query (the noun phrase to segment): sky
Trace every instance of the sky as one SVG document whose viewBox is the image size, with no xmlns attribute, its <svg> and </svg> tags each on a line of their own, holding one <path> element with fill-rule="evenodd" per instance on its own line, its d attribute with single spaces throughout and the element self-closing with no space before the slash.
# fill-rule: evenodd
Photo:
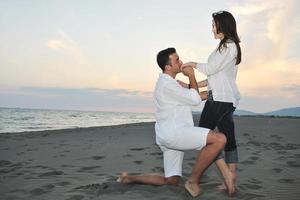
<svg viewBox="0 0 300 200">
<path fill-rule="evenodd" d="M 227 10 L 233 14 L 237 22 L 238 33 L 241 39 L 242 62 L 238 67 L 237 83 L 241 94 L 240 109 L 261 113 L 283 108 L 300 106 L 300 2 L 296 0 L 269 0 L 219 1 L 221 0 L 206 1 L 188 0 L 184 1 L 156 0 L 87 0 L 41 0 L 37 1 L 1 0 L 0 8 L 0 107 L 15 107 L 128 112 L 154 112 L 153 90 L 160 71 L 156 63 L 156 55 L 160 50 L 170 47 L 175 47 L 182 61 L 206 62 L 209 55 L 220 42 L 214 39 L 211 29 L 212 20 L 211 13 L 221 10 Z M 196 80 L 204 80 L 205 76 L 196 71 Z M 186 77 L 179 73 L 177 79 L 187 81 Z M 203 105 L 192 108 L 201 111 Z"/>
</svg>

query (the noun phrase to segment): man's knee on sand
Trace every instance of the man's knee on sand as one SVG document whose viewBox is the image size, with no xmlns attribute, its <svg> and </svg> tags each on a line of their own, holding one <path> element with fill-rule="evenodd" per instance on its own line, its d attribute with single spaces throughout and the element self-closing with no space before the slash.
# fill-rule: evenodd
<svg viewBox="0 0 300 200">
<path fill-rule="evenodd" d="M 227 141 L 226 137 L 223 133 L 217 132 L 210 130 L 208 135 L 207 138 L 207 144 L 217 144 L 222 150 L 225 146 Z"/>
<path fill-rule="evenodd" d="M 164 184 L 167 185 L 172 185 L 177 186 L 179 184 L 180 176 L 172 176 L 170 177 L 166 177 L 164 180 Z"/>
</svg>

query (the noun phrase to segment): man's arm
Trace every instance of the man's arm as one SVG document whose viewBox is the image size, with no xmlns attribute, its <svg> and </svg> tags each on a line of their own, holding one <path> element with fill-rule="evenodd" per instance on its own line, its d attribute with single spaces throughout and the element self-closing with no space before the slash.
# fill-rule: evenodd
<svg viewBox="0 0 300 200">
<path fill-rule="evenodd" d="M 198 85 L 195 77 L 193 68 L 189 67 L 185 67 L 184 69 L 183 67 L 182 73 L 189 78 L 189 86 L 190 88 L 194 88 L 198 93 L 199 95 Z"/>
</svg>

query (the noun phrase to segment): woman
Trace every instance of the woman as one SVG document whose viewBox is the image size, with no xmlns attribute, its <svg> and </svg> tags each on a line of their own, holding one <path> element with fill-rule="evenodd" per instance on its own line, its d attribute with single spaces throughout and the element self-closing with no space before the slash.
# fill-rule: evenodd
<svg viewBox="0 0 300 200">
<path fill-rule="evenodd" d="M 215 50 L 210 55 L 207 63 L 199 63 L 191 62 L 183 64 L 182 68 L 189 66 L 196 68 L 198 71 L 207 75 L 208 85 L 208 100 L 207 100 L 201 115 L 199 126 L 213 130 L 217 127 L 219 131 L 225 134 L 227 139 L 227 143 L 225 147 L 225 159 L 226 165 L 220 154 L 216 159 L 216 163 L 224 176 L 227 168 L 235 175 L 234 183 L 236 183 L 236 174 L 238 159 L 238 155 L 235 136 L 233 116 L 233 113 L 239 102 L 240 96 L 236 82 L 237 71 L 238 69 L 237 65 L 241 63 L 241 55 L 240 40 L 237 33 L 236 26 L 236 22 L 232 14 L 226 11 L 220 11 L 212 14 L 213 19 L 212 24 L 212 31 L 215 38 L 220 40 L 219 44 Z"/>
</svg>

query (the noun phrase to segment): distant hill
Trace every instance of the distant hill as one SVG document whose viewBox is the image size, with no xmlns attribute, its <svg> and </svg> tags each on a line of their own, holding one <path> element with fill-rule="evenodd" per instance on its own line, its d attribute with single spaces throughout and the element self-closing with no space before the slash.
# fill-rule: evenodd
<svg viewBox="0 0 300 200">
<path fill-rule="evenodd" d="M 237 109 L 234 113 L 234 115 L 239 116 L 272 116 L 289 117 L 300 117 L 300 107 L 294 107 L 292 108 L 288 108 L 277 110 L 271 112 L 263 113 L 257 113 L 245 110 L 239 109 Z M 193 112 L 193 114 L 201 114 L 201 112 Z"/>
<path fill-rule="evenodd" d="M 287 108 L 274 111 L 265 113 L 262 115 L 273 116 L 291 116 L 300 117 L 300 107 L 295 107 L 293 108 Z"/>
<path fill-rule="evenodd" d="M 236 111 L 235 109 L 234 115 L 240 116 L 249 115 L 247 116 L 252 115 L 250 116 L 254 115 L 258 115 L 259 114 L 250 111 L 237 109 Z"/>
</svg>

